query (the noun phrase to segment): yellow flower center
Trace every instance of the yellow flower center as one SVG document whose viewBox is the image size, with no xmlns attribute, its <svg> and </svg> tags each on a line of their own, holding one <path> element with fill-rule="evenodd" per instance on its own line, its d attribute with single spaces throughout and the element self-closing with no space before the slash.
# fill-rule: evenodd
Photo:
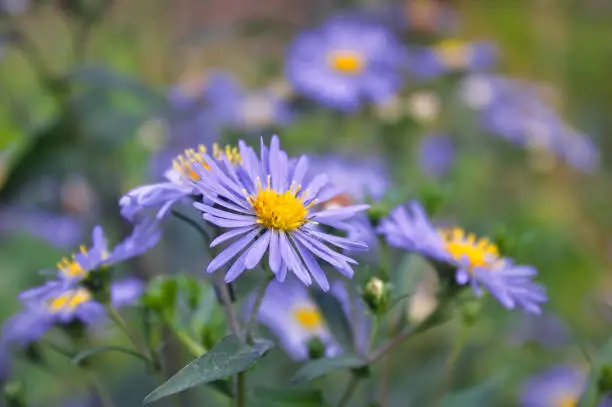
<svg viewBox="0 0 612 407">
<path fill-rule="evenodd" d="M 469 45 L 462 41 L 454 39 L 450 39 L 441 42 L 437 45 L 436 50 L 438 55 L 444 64 L 451 68 L 460 69 L 467 67 L 472 57 L 472 50 Z"/>
<path fill-rule="evenodd" d="M 173 161 L 173 169 L 182 176 L 190 179 L 194 181 L 198 181 L 201 179 L 198 175 L 192 168 L 192 164 L 197 162 L 207 170 L 211 170 L 204 160 L 204 155 L 208 150 L 204 145 L 200 145 L 195 149 L 186 149 L 183 154 L 176 157 Z M 227 145 L 222 149 L 216 142 L 213 146 L 213 158 L 220 160 L 225 156 L 232 163 L 236 164 L 241 162 L 241 157 L 238 148 Z"/>
<path fill-rule="evenodd" d="M 365 64 L 365 59 L 362 53 L 350 50 L 337 50 L 331 52 L 328 57 L 328 63 L 333 69 L 343 74 L 350 75 L 355 75 L 360 73 L 363 71 Z"/>
<path fill-rule="evenodd" d="M 73 310 L 80 305 L 91 300 L 92 298 L 91 293 L 87 289 L 83 288 L 79 288 L 74 290 L 71 290 L 49 301 L 48 305 L 50 309 L 54 312 L 58 312 L 66 310 Z"/>
<path fill-rule="evenodd" d="M 57 263 L 57 269 L 66 277 L 72 278 L 79 277 L 85 277 L 89 271 L 84 270 L 82 266 L 78 263 L 76 259 L 76 255 L 73 255 L 71 260 L 64 258 Z M 79 249 L 83 255 L 87 255 L 87 249 L 85 245 L 81 245 Z"/>
<path fill-rule="evenodd" d="M 578 403 L 577 405 L 578 400 L 573 396 L 564 396 L 557 400 L 554 407 L 577 407 Z"/>
<path fill-rule="evenodd" d="M 491 243 L 488 239 L 484 238 L 477 239 L 474 234 L 466 234 L 461 228 L 454 228 L 449 230 L 442 230 L 439 232 L 445 243 L 445 247 L 447 251 L 454 259 L 459 260 L 467 259 L 469 263 L 469 268 L 484 266 L 493 266 L 499 259 L 499 251 L 495 244 Z"/>
<path fill-rule="evenodd" d="M 322 316 L 316 308 L 306 305 L 307 306 L 302 305 L 295 308 L 293 312 L 295 319 L 299 324 L 299 325 L 308 330 L 311 331 L 315 330 L 322 326 Z"/>
<path fill-rule="evenodd" d="M 308 209 L 314 205 L 315 200 L 306 206 L 301 199 L 296 196 L 302 186 L 293 187 L 293 185 L 285 192 L 280 194 L 271 188 L 270 183 L 270 177 L 269 175 L 267 185 L 264 189 L 259 181 L 258 190 L 257 195 L 248 197 L 248 199 L 256 213 L 258 223 L 269 229 L 287 231 L 291 231 L 300 227 L 307 222 Z"/>
</svg>

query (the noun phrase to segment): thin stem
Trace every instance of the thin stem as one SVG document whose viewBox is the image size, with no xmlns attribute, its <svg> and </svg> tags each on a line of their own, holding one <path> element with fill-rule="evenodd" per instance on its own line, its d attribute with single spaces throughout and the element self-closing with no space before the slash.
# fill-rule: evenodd
<svg viewBox="0 0 612 407">
<path fill-rule="evenodd" d="M 239 337 L 240 337 L 240 329 L 237 318 L 233 303 L 231 300 L 229 289 L 226 283 L 217 284 L 219 298 L 228 322 L 228 326 L 231 333 Z"/>
<path fill-rule="evenodd" d="M 107 313 L 111 319 L 119 328 L 130 341 L 136 350 L 147 360 L 152 363 L 153 360 L 148 354 L 145 347 L 141 345 L 137 339 L 131 334 L 128 328 L 126 323 L 116 309 L 110 305 L 106 306 Z"/>
<path fill-rule="evenodd" d="M 176 336 L 180 341 L 194 356 L 198 357 L 202 355 L 206 352 L 206 349 L 201 345 L 192 339 L 186 332 L 182 331 L 175 331 Z"/>
<path fill-rule="evenodd" d="M 193 228 L 201 235 L 207 246 L 211 243 L 212 239 L 209 235 L 204 228 L 195 221 L 187 216 L 175 210 L 171 210 L 172 215 L 184 222 Z"/>
<path fill-rule="evenodd" d="M 245 334 L 247 341 L 252 342 L 252 327 L 256 320 L 258 315 L 259 310 L 262 304 L 265 293 L 269 284 L 274 277 L 271 273 L 266 278 L 259 288 L 248 319 L 245 329 Z"/>
<path fill-rule="evenodd" d="M 465 345 L 468 338 L 468 326 L 464 321 L 460 327 L 460 331 L 457 336 L 451 349 L 450 353 L 446 362 L 443 376 L 442 381 L 440 387 L 440 397 L 443 397 L 447 391 L 449 387 L 455 365 Z"/>
<path fill-rule="evenodd" d="M 93 371 L 88 369 L 85 371 L 88 373 L 91 382 L 96 391 L 102 407 L 116 407 L 112 399 L 103 382 L 99 378 L 97 374 Z"/>
<path fill-rule="evenodd" d="M 246 407 L 246 377 L 245 372 L 241 372 L 237 374 L 236 381 L 236 407 Z"/>
<path fill-rule="evenodd" d="M 336 407 L 346 407 L 358 386 L 360 379 L 358 376 L 352 373 L 349 381 Z"/>
</svg>

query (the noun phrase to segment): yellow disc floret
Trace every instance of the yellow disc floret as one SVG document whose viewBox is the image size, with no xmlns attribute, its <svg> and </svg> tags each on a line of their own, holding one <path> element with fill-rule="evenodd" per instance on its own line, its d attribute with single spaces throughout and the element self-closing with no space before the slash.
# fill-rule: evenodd
<svg viewBox="0 0 612 407">
<path fill-rule="evenodd" d="M 319 311 L 315 308 L 311 306 L 307 305 L 296 306 L 293 311 L 293 315 L 295 319 L 299 325 L 307 330 L 312 331 L 319 329 L 322 325 L 322 317 Z"/>
<path fill-rule="evenodd" d="M 449 67 L 456 69 L 461 69 L 467 67 L 472 57 L 472 49 L 469 45 L 462 41 L 454 39 L 449 39 L 439 43 L 436 48 L 437 53 L 444 64 Z"/>
<path fill-rule="evenodd" d="M 328 56 L 328 64 L 335 70 L 346 75 L 355 75 L 361 73 L 365 66 L 365 59 L 362 53 L 350 50 L 333 50 Z"/>
<path fill-rule="evenodd" d="M 578 405 L 578 401 L 576 397 L 574 396 L 564 396 L 557 400 L 554 406 L 555 407 L 575 407 Z"/>
<path fill-rule="evenodd" d="M 453 228 L 453 229 L 439 231 L 444 241 L 447 252 L 455 259 L 461 261 L 467 260 L 469 264 L 469 269 L 476 267 L 482 267 L 493 266 L 499 259 L 499 252 L 497 246 L 485 238 L 477 239 L 474 234 L 466 234 L 461 228 Z"/>
<path fill-rule="evenodd" d="M 68 291 L 57 297 L 49 301 L 48 304 L 49 308 L 54 312 L 69 311 L 73 310 L 80 305 L 91 300 L 92 298 L 91 293 L 87 289 L 83 288 L 79 288 L 72 290 Z"/>
<path fill-rule="evenodd" d="M 302 187 L 292 185 L 285 193 L 279 193 L 272 189 L 270 185 L 270 176 L 268 176 L 267 186 L 264 189 L 259 181 L 257 195 L 247 197 L 256 214 L 258 223 L 269 229 L 285 231 L 292 231 L 300 227 L 307 222 L 308 209 L 314 205 L 314 201 L 307 205 L 305 205 L 302 199 L 296 196 Z"/>
<path fill-rule="evenodd" d="M 76 259 L 76 255 L 73 255 L 71 260 L 67 258 L 63 258 L 62 260 L 57 263 L 57 269 L 66 277 L 72 278 L 83 277 L 87 275 L 88 271 L 81 266 Z M 87 256 L 87 250 L 86 246 L 82 245 L 79 249 L 83 255 Z"/>
<path fill-rule="evenodd" d="M 199 181 L 200 179 L 199 175 L 193 170 L 192 165 L 194 163 L 199 163 L 205 170 L 210 170 L 210 168 L 204 159 L 204 154 L 206 154 L 208 150 L 204 145 L 200 145 L 195 149 L 186 149 L 183 154 L 176 157 L 173 161 L 173 169 L 181 175 L 194 181 Z M 232 163 L 236 164 L 241 162 L 241 157 L 238 149 L 229 145 L 222 149 L 216 142 L 213 146 L 213 158 L 218 160 L 225 156 Z"/>
</svg>

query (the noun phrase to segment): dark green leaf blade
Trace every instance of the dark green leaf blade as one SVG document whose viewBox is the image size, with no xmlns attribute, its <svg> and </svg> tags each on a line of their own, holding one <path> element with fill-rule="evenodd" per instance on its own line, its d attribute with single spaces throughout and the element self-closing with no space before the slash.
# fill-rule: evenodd
<svg viewBox="0 0 612 407">
<path fill-rule="evenodd" d="M 348 349 L 354 352 L 355 348 L 354 344 L 353 333 L 349 319 L 344 311 L 340 302 L 336 297 L 327 293 L 317 290 L 313 291 L 313 297 L 318 306 L 323 314 L 329 328 L 336 339 L 344 349 Z"/>
<path fill-rule="evenodd" d="M 191 362 L 172 377 L 145 397 L 144 404 L 149 403 L 194 387 L 198 385 L 215 381 L 247 370 L 251 367 L 274 346 L 273 342 L 263 339 L 257 339 L 252 347 L 242 343 L 239 338 L 233 335 L 229 335 L 224 338 L 205 354 Z"/>
<path fill-rule="evenodd" d="M 294 384 L 314 379 L 335 370 L 360 368 L 367 365 L 368 362 L 354 355 L 344 355 L 337 357 L 312 360 L 306 363 L 296 372 L 291 380 Z"/>
<path fill-rule="evenodd" d="M 146 363 L 149 363 L 149 359 L 143 355 L 133 350 L 117 346 L 102 346 L 83 351 L 74 356 L 71 360 L 71 364 L 78 365 L 85 360 L 95 355 L 106 352 L 111 351 L 115 351 L 127 354 L 135 357 L 142 360 Z"/>
</svg>

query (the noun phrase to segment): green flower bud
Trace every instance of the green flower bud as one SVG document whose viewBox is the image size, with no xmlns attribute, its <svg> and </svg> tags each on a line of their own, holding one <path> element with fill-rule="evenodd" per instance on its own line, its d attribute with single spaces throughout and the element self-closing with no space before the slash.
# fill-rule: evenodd
<svg viewBox="0 0 612 407">
<path fill-rule="evenodd" d="M 325 356 L 326 348 L 325 344 L 321 340 L 319 337 L 312 337 L 307 343 L 308 353 L 309 359 L 313 360 L 322 358 Z"/>
<path fill-rule="evenodd" d="M 362 296 L 371 311 L 375 314 L 382 314 L 387 310 L 390 300 L 390 285 L 377 277 L 373 277 L 369 279 L 364 288 Z"/>
</svg>

